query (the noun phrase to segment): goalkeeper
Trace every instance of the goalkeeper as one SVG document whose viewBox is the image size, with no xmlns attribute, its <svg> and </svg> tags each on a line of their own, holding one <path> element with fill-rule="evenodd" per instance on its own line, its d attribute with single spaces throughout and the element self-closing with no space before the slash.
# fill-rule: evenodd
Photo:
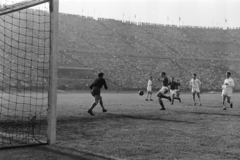
<svg viewBox="0 0 240 160">
<path fill-rule="evenodd" d="M 103 112 L 107 112 L 107 111 L 104 107 L 101 95 L 100 96 L 101 90 L 101 88 L 104 86 L 105 89 L 108 89 L 108 87 L 104 78 L 103 79 L 104 74 L 99 72 L 98 77 L 90 86 L 91 92 L 92 95 L 95 99 L 93 103 L 88 111 L 89 114 L 93 116 L 94 116 L 93 112 L 92 111 L 94 108 L 98 103 L 99 102 Z"/>
</svg>

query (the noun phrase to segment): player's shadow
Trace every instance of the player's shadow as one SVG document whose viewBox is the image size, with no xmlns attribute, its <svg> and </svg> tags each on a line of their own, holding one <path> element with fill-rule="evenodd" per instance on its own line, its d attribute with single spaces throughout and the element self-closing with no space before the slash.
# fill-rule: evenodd
<svg viewBox="0 0 240 160">
<path fill-rule="evenodd" d="M 192 124 L 195 122 L 185 121 L 173 119 L 166 119 L 159 117 L 154 117 L 151 115 L 132 115 L 122 114 L 118 114 L 108 113 L 108 117 L 112 119 L 114 118 L 119 119 L 127 118 L 128 119 L 142 120 L 153 121 L 161 121 L 170 122 L 185 123 Z"/>
<path fill-rule="evenodd" d="M 159 121 L 172 122 L 183 123 L 194 124 L 194 122 L 182 120 L 161 118 L 160 115 L 157 117 L 153 117 L 153 115 L 139 115 L 123 114 L 107 113 L 103 115 L 105 116 L 87 116 L 79 117 L 75 116 L 70 118 L 60 118 L 56 121 L 58 121 L 58 124 L 75 123 L 79 123 L 79 121 L 82 123 L 87 123 L 95 121 L 104 120 L 109 120 L 111 121 L 115 119 L 115 120 L 122 119 L 131 119 L 138 120 L 155 121 Z"/>
</svg>

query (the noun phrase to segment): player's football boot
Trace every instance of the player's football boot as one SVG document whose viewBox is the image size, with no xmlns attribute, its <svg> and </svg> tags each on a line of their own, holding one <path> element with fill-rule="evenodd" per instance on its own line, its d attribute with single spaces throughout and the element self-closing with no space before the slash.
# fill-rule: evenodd
<svg viewBox="0 0 240 160">
<path fill-rule="evenodd" d="M 150 101 L 153 101 L 153 99 L 150 99 Z"/>
<path fill-rule="evenodd" d="M 88 110 L 88 113 L 93 116 L 94 116 L 93 112 L 91 111 L 93 110 Z"/>
<path fill-rule="evenodd" d="M 107 110 L 105 109 L 101 110 L 104 112 L 107 112 Z"/>
<path fill-rule="evenodd" d="M 193 104 L 195 107 L 196 103 L 196 102 L 194 102 Z"/>
<path fill-rule="evenodd" d="M 148 99 L 145 100 L 148 101 Z"/>
<path fill-rule="evenodd" d="M 199 105 L 200 106 L 202 106 L 201 102 Z"/>
<path fill-rule="evenodd" d="M 230 108 L 233 108 L 233 103 L 230 103 Z"/>
<path fill-rule="evenodd" d="M 165 108 L 161 108 L 160 110 L 165 110 Z"/>
<path fill-rule="evenodd" d="M 226 107 L 223 107 L 223 110 L 226 110 Z"/>
<path fill-rule="evenodd" d="M 181 98 L 179 98 L 179 102 L 181 103 Z"/>
</svg>

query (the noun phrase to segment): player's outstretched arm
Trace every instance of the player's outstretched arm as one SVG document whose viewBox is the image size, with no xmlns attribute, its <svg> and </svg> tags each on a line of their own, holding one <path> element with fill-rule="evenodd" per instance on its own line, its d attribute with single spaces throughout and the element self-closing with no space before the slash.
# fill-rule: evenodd
<svg viewBox="0 0 240 160">
<path fill-rule="evenodd" d="M 108 87 L 105 80 L 104 81 L 104 87 L 107 91 Z"/>
</svg>

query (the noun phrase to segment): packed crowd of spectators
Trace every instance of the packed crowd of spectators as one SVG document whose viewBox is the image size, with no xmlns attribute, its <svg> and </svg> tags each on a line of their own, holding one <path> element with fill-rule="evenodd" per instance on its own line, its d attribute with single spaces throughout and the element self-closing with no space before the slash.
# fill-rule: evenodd
<svg viewBox="0 0 240 160">
<path fill-rule="evenodd" d="M 69 48 L 77 50 L 100 50 L 104 52 L 112 52 L 112 54 L 119 54 L 123 53 L 127 54 L 144 55 L 176 56 L 199 57 L 217 57 L 221 58 L 222 56 L 221 50 L 217 52 L 218 46 L 214 46 L 211 50 L 206 50 L 205 44 L 225 44 L 230 43 L 235 46 L 234 50 L 228 49 L 224 51 L 225 55 L 229 54 L 231 58 L 236 58 L 233 56 L 238 56 L 239 52 L 239 46 L 240 38 L 239 40 L 240 30 L 232 29 L 225 30 L 221 29 L 182 27 L 158 25 L 153 25 L 147 24 L 137 25 L 133 23 L 125 23 L 118 20 L 100 19 L 96 20 L 92 18 L 87 18 L 82 16 L 70 15 L 60 15 L 60 33 L 59 35 L 62 48 Z"/>
<path fill-rule="evenodd" d="M 220 61 L 200 61 L 196 60 L 194 61 L 178 59 L 163 59 L 160 57 L 138 56 L 134 55 L 130 56 L 115 55 L 109 54 L 89 54 L 91 53 L 83 54 L 75 54 L 71 53 L 71 56 L 78 61 L 88 67 L 94 68 L 94 70 L 103 72 L 106 74 L 106 78 L 111 79 L 114 83 L 119 85 L 122 88 L 134 89 L 145 88 L 149 76 L 152 75 L 154 78 L 155 83 L 154 88 L 160 88 L 160 84 L 157 80 L 161 71 L 166 71 L 169 77 L 173 76 L 181 81 L 184 90 L 188 90 L 189 82 L 191 78 L 193 73 L 197 73 L 198 76 L 203 83 L 203 89 L 207 91 L 216 90 L 220 90 L 224 79 L 226 71 L 230 70 L 234 76 L 235 81 L 238 82 L 240 78 L 239 73 L 240 72 L 236 72 L 237 66 L 239 66 L 238 63 L 230 63 L 224 64 Z M 238 83 L 236 83 L 236 88 L 239 89 L 240 87 Z"/>
<path fill-rule="evenodd" d="M 203 83 L 204 90 L 216 90 L 220 89 L 226 71 L 231 71 L 236 82 L 240 79 L 239 65 L 236 60 L 240 57 L 240 29 L 231 29 L 223 30 L 223 29 L 184 27 L 144 24 L 139 25 L 133 23 L 101 18 L 97 20 L 90 17 L 86 17 L 75 15 L 60 14 L 59 19 L 59 55 L 58 59 L 59 73 L 59 77 L 58 86 L 64 88 L 78 88 L 80 89 L 87 88 L 94 78 L 93 74 L 100 72 L 104 72 L 108 81 L 122 88 L 133 88 L 137 89 L 146 87 L 146 83 L 150 75 L 154 76 L 155 88 L 160 88 L 160 83 L 156 81 L 161 71 L 165 71 L 169 77 L 173 76 L 180 79 L 184 89 L 188 88 L 189 81 L 192 77 L 192 73 L 197 73 L 200 79 Z M 26 63 L 28 67 L 37 66 L 32 62 L 44 62 L 49 60 L 48 56 L 25 54 L 31 60 Z M 90 76 L 84 71 L 76 74 L 74 70 L 67 72 L 59 72 L 65 68 L 87 68 L 92 69 Z M 33 48 L 27 52 L 34 52 L 47 53 L 50 51 L 45 48 L 41 51 Z M 37 41 L 40 46 L 46 46 L 47 42 Z M 21 69 L 29 72 L 34 77 L 35 73 L 31 73 L 28 68 Z M 240 87 L 237 82 L 236 87 L 239 91 Z M 228 58 L 228 63 L 222 59 Z M 19 52 L 18 56 L 25 55 Z"/>
<path fill-rule="evenodd" d="M 236 29 L 229 29 L 225 30 L 217 28 L 184 27 L 144 24 L 138 25 L 135 23 L 128 23 L 117 20 L 105 19 L 101 18 L 97 20 L 92 18 L 80 16 L 68 15 L 60 15 L 60 38 L 61 46 L 66 49 L 65 55 L 74 59 L 87 68 L 93 68 L 94 72 L 104 72 L 111 81 L 123 88 L 141 88 L 145 87 L 149 74 L 157 78 L 162 70 L 167 72 L 169 76 L 173 76 L 182 80 L 183 88 L 188 89 L 188 83 L 193 73 L 197 73 L 203 84 L 204 90 L 216 90 L 220 89 L 226 71 L 230 70 L 238 83 L 240 77 L 238 69 L 239 66 L 237 62 L 231 62 L 227 63 L 220 60 L 224 58 L 233 59 L 240 58 L 240 30 Z M 240 90 L 240 87 L 236 82 L 236 88 Z M 60 61 L 65 58 L 62 57 L 58 60 Z M 158 84 L 156 88 L 160 87 Z"/>
</svg>

